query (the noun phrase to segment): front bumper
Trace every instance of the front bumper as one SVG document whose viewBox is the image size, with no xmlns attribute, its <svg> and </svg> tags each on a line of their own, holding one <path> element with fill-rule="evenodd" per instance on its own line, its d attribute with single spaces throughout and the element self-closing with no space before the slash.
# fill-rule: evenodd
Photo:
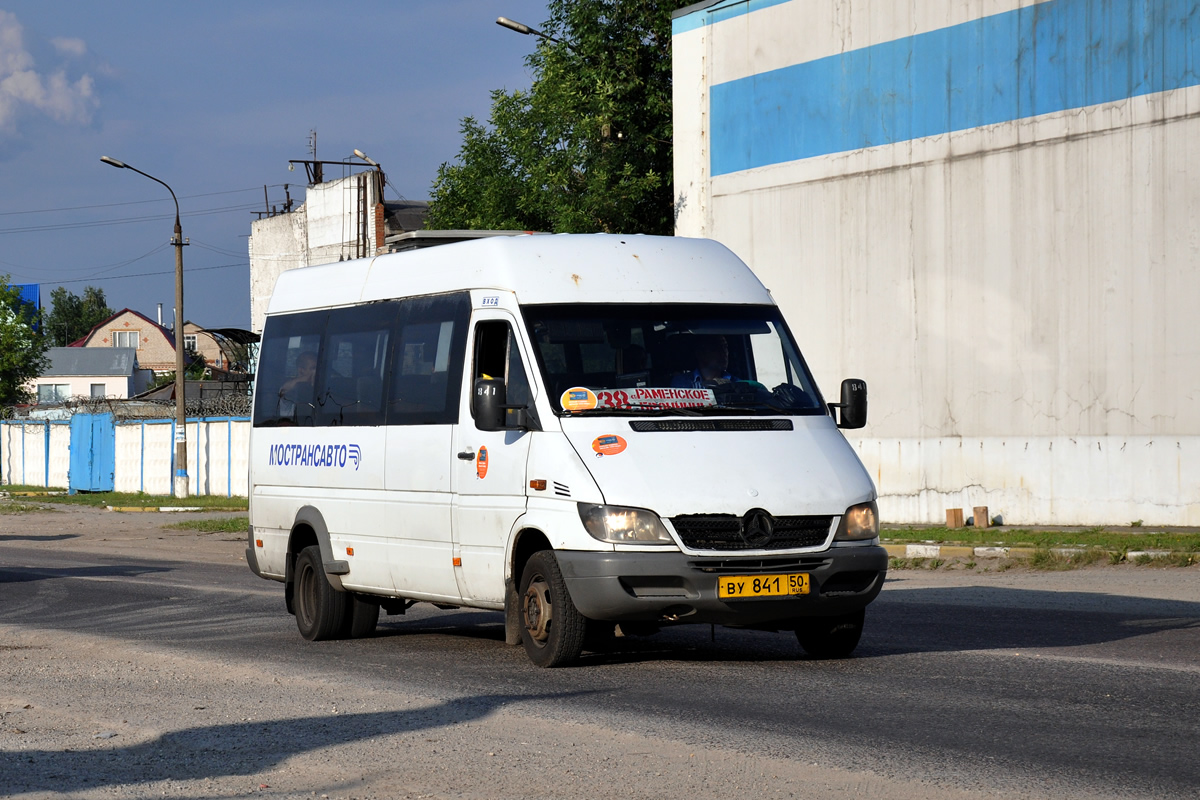
<svg viewBox="0 0 1200 800">
<path fill-rule="evenodd" d="M 862 609 L 878 595 L 886 575 L 888 555 L 881 546 L 833 547 L 821 553 L 770 557 L 700 557 L 679 553 L 555 551 L 572 600 L 582 614 L 597 621 L 691 622 L 790 629 L 802 617 L 838 615 Z M 793 573 L 810 574 L 810 594 L 798 596 L 728 600 L 717 597 L 717 583 L 720 576 Z"/>
</svg>

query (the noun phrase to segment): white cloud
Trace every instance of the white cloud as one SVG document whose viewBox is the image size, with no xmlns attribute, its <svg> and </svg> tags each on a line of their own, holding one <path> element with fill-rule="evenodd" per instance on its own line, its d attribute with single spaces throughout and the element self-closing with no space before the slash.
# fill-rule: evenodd
<svg viewBox="0 0 1200 800">
<path fill-rule="evenodd" d="M 14 14 L 0 10 L 0 129 L 12 129 L 16 118 L 25 110 L 35 110 L 60 123 L 88 123 L 98 102 L 94 92 L 94 82 L 90 75 L 84 74 L 73 82 L 62 69 L 49 73 L 38 72 L 33 57 L 25 47 L 22 27 Z M 51 42 L 62 53 L 79 56 L 86 53 L 86 44 L 80 39 L 56 39 Z"/>
<path fill-rule="evenodd" d="M 50 42 L 55 48 L 59 52 L 63 54 L 77 57 L 81 57 L 86 54 L 87 50 L 86 44 L 82 39 L 74 38 L 66 38 L 60 37 L 51 39 Z"/>
</svg>

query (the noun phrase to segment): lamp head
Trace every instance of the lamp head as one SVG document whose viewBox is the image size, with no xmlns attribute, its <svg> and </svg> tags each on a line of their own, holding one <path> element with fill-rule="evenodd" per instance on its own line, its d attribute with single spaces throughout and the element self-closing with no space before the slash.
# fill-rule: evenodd
<svg viewBox="0 0 1200 800">
<path fill-rule="evenodd" d="M 501 16 L 496 19 L 497 24 L 525 35 L 529 35 L 532 31 L 530 27 L 524 24 L 512 20 L 506 17 Z"/>
<path fill-rule="evenodd" d="M 127 168 L 127 165 L 120 161 L 107 156 L 102 156 L 101 161 L 114 167 L 123 169 Z"/>
</svg>

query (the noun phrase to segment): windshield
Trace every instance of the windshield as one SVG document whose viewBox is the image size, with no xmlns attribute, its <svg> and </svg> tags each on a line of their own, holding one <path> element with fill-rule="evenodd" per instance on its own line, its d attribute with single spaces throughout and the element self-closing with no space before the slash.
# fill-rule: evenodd
<svg viewBox="0 0 1200 800">
<path fill-rule="evenodd" d="M 825 414 L 823 402 L 776 306 L 573 304 L 523 306 L 523 312 L 551 400 L 559 414 L 780 414 Z"/>
</svg>

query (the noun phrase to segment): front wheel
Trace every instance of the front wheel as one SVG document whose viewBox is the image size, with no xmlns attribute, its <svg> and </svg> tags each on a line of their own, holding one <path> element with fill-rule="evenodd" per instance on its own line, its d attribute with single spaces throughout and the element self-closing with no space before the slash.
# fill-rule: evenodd
<svg viewBox="0 0 1200 800">
<path fill-rule="evenodd" d="M 856 648 L 860 640 L 865 620 L 865 610 L 861 609 L 844 615 L 832 617 L 815 617 L 804 620 L 797 628 L 795 632 L 800 645 L 808 655 L 816 659 L 837 659 L 849 657 Z"/>
<path fill-rule="evenodd" d="M 297 558 L 295 572 L 294 606 L 297 625 L 302 636 L 309 641 L 316 641 L 338 638 L 343 634 L 347 612 L 346 606 L 347 594 L 334 590 L 325 575 L 319 546 L 313 545 L 303 549 Z"/>
<path fill-rule="evenodd" d="M 582 652 L 586 620 L 575 607 L 567 591 L 565 581 L 552 551 L 542 550 L 532 555 L 524 567 L 519 588 L 519 597 L 521 616 L 521 640 L 529 657 L 534 664 L 541 667 L 554 667 L 575 661 Z"/>
</svg>

